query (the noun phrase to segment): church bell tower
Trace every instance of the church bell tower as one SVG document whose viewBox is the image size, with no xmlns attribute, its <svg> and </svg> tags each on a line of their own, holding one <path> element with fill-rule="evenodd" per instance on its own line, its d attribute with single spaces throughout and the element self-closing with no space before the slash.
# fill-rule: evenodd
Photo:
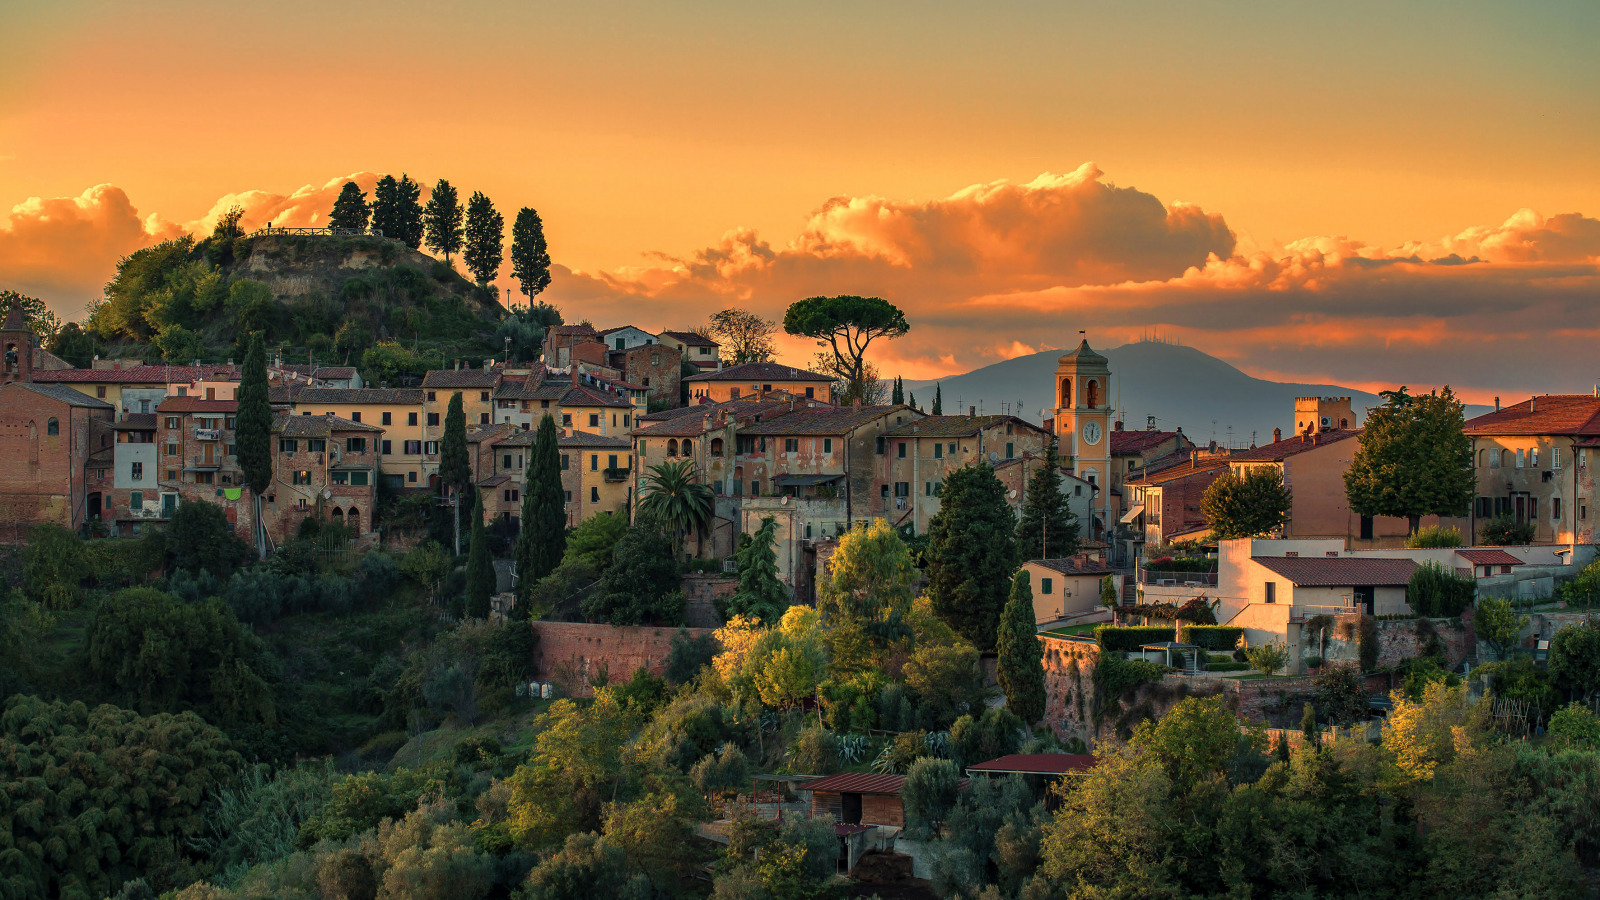
<svg viewBox="0 0 1600 900">
<path fill-rule="evenodd" d="M 1084 338 L 1077 349 L 1060 357 L 1055 375 L 1055 425 L 1061 455 L 1071 457 L 1073 473 L 1080 478 L 1093 482 L 1098 488 L 1093 504 L 1098 519 L 1089 535 L 1102 534 L 1110 515 L 1111 453 L 1108 423 L 1111 415 L 1109 360 L 1093 350 Z"/>
</svg>

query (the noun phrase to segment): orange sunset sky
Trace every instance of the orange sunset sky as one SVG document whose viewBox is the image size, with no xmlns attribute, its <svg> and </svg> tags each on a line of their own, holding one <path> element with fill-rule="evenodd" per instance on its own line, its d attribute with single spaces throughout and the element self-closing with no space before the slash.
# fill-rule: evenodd
<svg viewBox="0 0 1600 900">
<path fill-rule="evenodd" d="M 547 298 L 571 321 L 683 328 L 735 303 L 778 317 L 790 301 L 819 293 L 881 294 L 908 311 L 912 334 L 874 351 L 884 375 L 933 378 L 1073 341 L 1081 328 L 1103 347 L 1156 331 L 1267 377 L 1336 381 L 1354 387 L 1452 383 L 1468 397 L 1591 389 L 1600 369 L 1600 2 L 1296 3 L 453 3 L 9 0 L 0 4 L 0 286 L 40 297 L 65 316 L 78 319 L 126 252 L 184 231 L 206 229 L 218 211 L 240 202 L 247 223 L 320 224 L 344 179 L 369 187 L 384 172 L 486 192 L 509 218 L 524 204 L 541 211 L 557 268 Z M 791 342 L 784 360 L 804 365 L 810 348 Z"/>
</svg>

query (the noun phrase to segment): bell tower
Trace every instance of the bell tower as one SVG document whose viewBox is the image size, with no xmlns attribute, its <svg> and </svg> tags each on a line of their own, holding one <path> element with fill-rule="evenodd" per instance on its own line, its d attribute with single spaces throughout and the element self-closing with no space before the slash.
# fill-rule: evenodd
<svg viewBox="0 0 1600 900">
<path fill-rule="evenodd" d="M 35 337 L 26 324 L 22 314 L 21 301 L 12 304 L 0 329 L 0 383 L 18 382 L 31 382 Z"/>
<path fill-rule="evenodd" d="M 1103 529 L 1109 518 L 1111 460 L 1109 422 L 1111 414 L 1109 359 L 1091 349 L 1085 338 L 1077 349 L 1060 357 L 1055 375 L 1055 424 L 1060 454 L 1071 457 L 1073 473 L 1080 478 L 1091 481 L 1098 487 L 1092 506 L 1100 515 L 1089 534 Z"/>
</svg>

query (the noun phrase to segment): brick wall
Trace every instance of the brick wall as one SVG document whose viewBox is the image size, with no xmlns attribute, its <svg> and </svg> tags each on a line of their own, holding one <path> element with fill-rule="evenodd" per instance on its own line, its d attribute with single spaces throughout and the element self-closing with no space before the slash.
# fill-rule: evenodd
<svg viewBox="0 0 1600 900">
<path fill-rule="evenodd" d="M 738 589 L 738 577 L 729 575 L 697 574 L 687 574 L 682 577 L 682 586 L 687 602 L 684 616 L 690 624 L 699 628 L 716 628 L 722 624 L 717 612 L 717 601 L 732 595 Z"/>
<path fill-rule="evenodd" d="M 604 670 L 611 682 L 625 681 L 642 668 L 659 675 L 663 673 L 671 642 L 678 629 L 666 627 L 619 627 L 604 624 L 538 622 L 531 624 L 539 639 L 535 655 L 535 680 L 556 682 L 569 696 L 588 697 L 594 694 L 588 681 Z M 691 637 L 709 633 L 709 629 L 688 628 Z"/>
</svg>

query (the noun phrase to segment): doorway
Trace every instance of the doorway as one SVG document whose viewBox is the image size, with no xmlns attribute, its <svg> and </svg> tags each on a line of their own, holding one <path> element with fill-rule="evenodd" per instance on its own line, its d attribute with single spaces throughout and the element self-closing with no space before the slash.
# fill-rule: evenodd
<svg viewBox="0 0 1600 900">
<path fill-rule="evenodd" d="M 1354 605 L 1363 609 L 1366 615 L 1375 615 L 1375 586 L 1358 586 L 1353 588 Z"/>
<path fill-rule="evenodd" d="M 841 824 L 860 824 L 862 815 L 862 795 L 858 793 L 842 793 L 841 798 Z"/>
</svg>

